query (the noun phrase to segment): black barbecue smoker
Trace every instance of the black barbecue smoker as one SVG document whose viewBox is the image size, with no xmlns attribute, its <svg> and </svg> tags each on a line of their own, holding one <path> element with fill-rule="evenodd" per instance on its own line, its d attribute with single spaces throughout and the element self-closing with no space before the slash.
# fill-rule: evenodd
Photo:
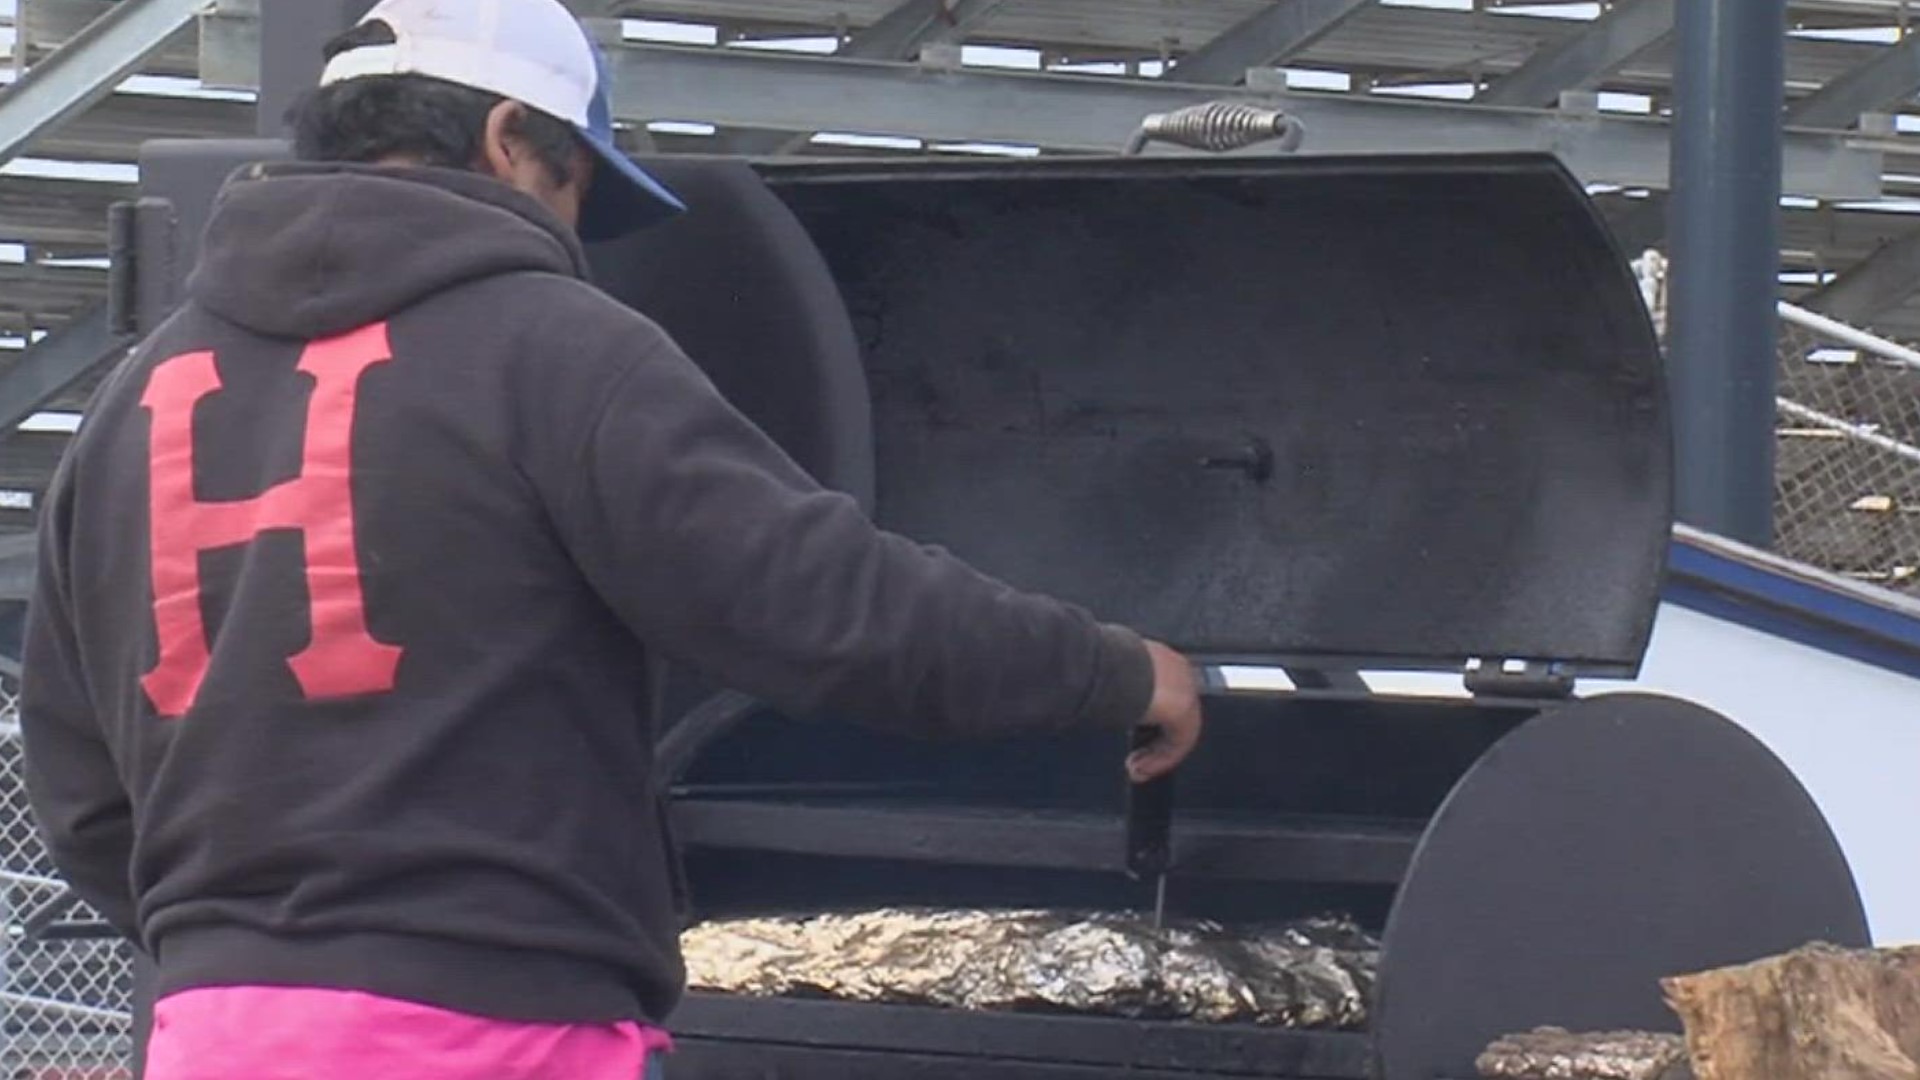
<svg viewBox="0 0 1920 1080">
<path fill-rule="evenodd" d="M 1658 346 L 1632 275 L 1580 185 L 1549 155 L 779 162 L 668 157 L 648 163 L 692 205 L 685 218 L 593 253 L 602 287 L 663 323 L 726 393 L 825 483 L 851 493 L 887 528 L 949 548 L 1005 581 L 1062 596 L 1185 650 L 1214 672 L 1241 665 L 1284 671 L 1293 689 L 1253 692 L 1214 678 L 1206 741 L 1175 781 L 1166 855 L 1168 917 L 1249 926 L 1337 910 L 1379 936 L 1380 952 L 1365 1030 L 1304 1030 L 1154 1017 L 989 1011 L 693 991 L 675 1018 L 674 1078 L 1042 1078 L 1129 1077 L 1465 1078 L 1490 1039 L 1534 1026 L 1675 1029 L 1657 979 L 1823 941 L 1864 946 L 1870 938 L 1850 871 L 1822 815 L 1789 771 L 1741 727 L 1693 703 L 1644 693 L 1576 694 L 1576 680 L 1633 678 L 1651 638 L 1672 519 L 1668 404 Z M 899 740 L 827 718 L 796 719 L 684 673 L 660 753 L 697 920 L 906 906 L 1151 911 L 1155 892 L 1130 863 L 1124 736 L 1093 734 L 981 743 Z M 142 166 L 147 203 L 122 223 L 142 244 L 119 293 L 133 323 L 169 306 L 218 182 L 240 162 L 283 154 L 274 143 L 154 143 Z M 1360 672 L 1451 672 L 1464 692 L 1436 698 L 1374 692 Z"/>
</svg>

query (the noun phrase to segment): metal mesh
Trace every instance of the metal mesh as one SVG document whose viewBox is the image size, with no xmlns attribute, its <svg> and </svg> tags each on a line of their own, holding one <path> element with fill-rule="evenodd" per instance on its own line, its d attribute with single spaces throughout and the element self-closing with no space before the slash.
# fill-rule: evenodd
<svg viewBox="0 0 1920 1080">
<path fill-rule="evenodd" d="M 131 976 L 129 948 L 100 928 L 94 913 L 66 896 L 34 828 L 24 789 L 17 707 L 18 679 L 12 672 L 0 672 L 0 1080 L 124 1080 L 128 1075 Z"/>
<path fill-rule="evenodd" d="M 1788 558 L 1910 594 L 1920 595 L 1920 355 L 1787 307 L 1781 327 L 1775 549 Z"/>
<path fill-rule="evenodd" d="M 1778 352 L 1776 480 L 1774 550 L 1785 558 L 1910 595 L 1920 595 L 1920 350 L 1782 302 Z M 1667 322 L 1668 262 L 1660 252 L 1648 250 L 1633 265 L 1663 345 Z"/>
</svg>

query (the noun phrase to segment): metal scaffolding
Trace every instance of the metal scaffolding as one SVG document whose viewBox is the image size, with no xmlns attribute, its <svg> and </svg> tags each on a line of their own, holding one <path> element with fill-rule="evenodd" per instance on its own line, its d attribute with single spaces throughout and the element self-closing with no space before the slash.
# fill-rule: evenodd
<svg viewBox="0 0 1920 1080">
<path fill-rule="evenodd" d="M 571 0 L 610 48 L 619 118 L 660 151 L 783 153 L 1113 152 L 1145 115 L 1223 96 L 1279 103 L 1311 130 L 1304 154 L 1482 150 L 1554 151 L 1589 185 L 1625 244 L 1663 246 L 1674 203 L 1676 71 L 1692 56 L 1675 33 L 1676 12 L 1697 0 L 1611 0 L 1596 18 L 1555 18 L 1537 2 L 1490 0 L 1464 12 L 1357 0 Z M 263 0 L 19 0 L 17 53 L 27 72 L 0 96 L 0 145 L 73 162 L 130 162 L 142 137 L 248 135 L 303 84 L 316 31 L 284 20 L 339 24 L 357 8 L 352 0 L 296 3 L 262 17 Z M 1867 212 L 1886 197 L 1920 195 L 1920 141 L 1879 114 L 1909 111 L 1920 76 L 1914 39 L 1880 44 L 1818 36 L 1906 20 L 1892 5 L 1845 0 L 1786 0 L 1780 51 L 1785 125 L 1779 131 L 1781 189 L 1790 202 L 1776 213 L 1780 270 L 1799 277 L 1781 295 L 1895 333 L 1920 330 L 1920 230 L 1912 217 Z M 100 266 L 71 259 L 105 253 L 104 205 L 126 189 L 50 175 L 0 177 L 0 243 L 26 244 L 25 262 L 0 265 L 0 333 L 56 333 L 11 362 L 0 357 L 0 399 L 31 402 L 32 380 L 8 398 L 4 370 L 67 371 L 106 283 Z M 177 77 L 236 92 L 225 99 L 114 92 L 133 71 Z M 967 45 L 1029 50 L 1032 70 L 1010 70 L 961 51 Z M 50 400 L 71 408 L 88 390 L 85 375 Z M 662 45 L 661 23 L 706 30 Z M 1729 235 L 1759 236 L 1755 207 Z M 1452 99 L 1406 93 L 1450 83 Z M 773 49 L 784 39 L 812 39 L 803 51 Z M 1643 108 L 1608 98 L 1641 95 Z M 257 115 L 249 92 L 268 102 Z"/>
<path fill-rule="evenodd" d="M 1621 0 L 1578 34 L 1570 36 L 1552 48 L 1542 50 L 1516 70 L 1493 84 L 1478 99 L 1482 104 L 1543 107 L 1554 104 L 1563 92 L 1587 87 L 1651 47 L 1672 37 L 1676 0 Z"/>
<path fill-rule="evenodd" d="M 1252 69 L 1274 66 L 1293 56 L 1332 31 L 1367 5 L 1370 0 L 1294 0 L 1270 5 L 1216 37 L 1175 64 L 1173 76 L 1182 83 L 1230 85 L 1244 81 Z"/>
<path fill-rule="evenodd" d="M 0 97 L 0 164 L 12 159 L 40 133 L 81 112 L 110 93 L 120 80 L 134 71 L 173 34 L 186 25 L 210 0 L 125 0 L 106 11 L 52 55 L 27 69 Z"/>
</svg>

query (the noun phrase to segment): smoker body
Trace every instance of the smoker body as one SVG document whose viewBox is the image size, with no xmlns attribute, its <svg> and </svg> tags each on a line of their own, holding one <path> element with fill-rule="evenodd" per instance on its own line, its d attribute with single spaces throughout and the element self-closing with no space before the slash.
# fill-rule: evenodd
<svg viewBox="0 0 1920 1080">
<path fill-rule="evenodd" d="M 670 157 L 648 162 L 694 208 L 685 218 L 592 252 L 601 286 L 665 325 L 724 392 L 824 483 L 853 495 L 884 527 L 945 547 L 1012 584 L 1053 593 L 1182 649 L 1206 665 L 1284 668 L 1291 691 L 1210 691 L 1208 737 L 1179 777 L 1169 904 L 1172 915 L 1244 926 L 1333 911 L 1351 914 L 1383 941 L 1366 1031 L 1308 1031 L 1184 1020 L 981 1011 L 693 992 L 676 1017 L 675 1077 L 1188 1077 L 1463 1078 L 1492 1037 L 1534 1025 L 1672 1028 L 1656 979 L 1822 940 L 1865 945 L 1865 917 L 1847 865 L 1821 815 L 1790 772 L 1733 723 L 1691 703 L 1643 694 L 1576 695 L 1575 679 L 1634 676 L 1651 634 L 1671 522 L 1670 419 L 1657 345 L 1632 277 L 1577 182 L 1550 156 L 760 163 Z M 1124 733 L 1080 733 L 982 743 L 901 740 L 826 718 L 793 719 L 688 672 L 675 672 L 660 758 L 697 919 L 904 906 L 1142 910 L 1153 898 L 1123 871 Z M 213 184 L 237 163 L 280 153 L 272 144 L 165 143 L 150 147 L 142 182 L 180 215 L 179 262 L 189 261 Z M 1457 672 L 1472 692 L 1459 700 L 1375 694 L 1357 671 Z"/>
<path fill-rule="evenodd" d="M 682 1074 L 1071 1077 L 1130 1069 L 1165 1076 L 1464 1076 L 1491 1037 L 1537 1024 L 1671 1028 L 1659 976 L 1764 955 L 1816 938 L 1865 942 L 1864 914 L 1843 858 L 1813 803 L 1785 769 L 1736 725 L 1693 704 L 1638 693 L 1578 698 L 1573 680 L 1635 675 L 1651 630 L 1671 524 L 1669 418 L 1658 349 L 1632 277 L 1575 180 L 1547 157 L 762 165 L 652 161 L 697 207 L 689 218 L 595 255 L 605 287 L 664 322 L 749 412 L 800 429 L 801 372 L 828 367 L 867 392 L 813 413 L 814 426 L 871 434 L 872 459 L 836 476 L 817 445 L 802 459 L 902 534 L 948 547 L 999 578 L 1068 598 L 1216 664 L 1286 668 L 1296 690 L 1211 693 L 1207 740 L 1179 777 L 1169 907 L 1175 916 L 1246 926 L 1329 911 L 1350 913 L 1383 938 L 1367 1032 L 1297 1031 L 1161 1019 L 1015 1014 L 698 993 L 676 1018 Z M 1099 733 L 975 745 L 890 738 L 721 697 L 666 738 L 677 828 L 699 917 L 917 906 L 1145 910 L 1153 896 L 1124 873 L 1122 739 Z M 781 334 L 745 323 L 766 293 L 720 288 L 746 262 L 837 292 L 847 322 L 820 296 L 805 308 L 835 330 L 798 366 Z M 1355 671 L 1459 671 L 1476 692 L 1463 701 L 1374 694 Z"/>
</svg>

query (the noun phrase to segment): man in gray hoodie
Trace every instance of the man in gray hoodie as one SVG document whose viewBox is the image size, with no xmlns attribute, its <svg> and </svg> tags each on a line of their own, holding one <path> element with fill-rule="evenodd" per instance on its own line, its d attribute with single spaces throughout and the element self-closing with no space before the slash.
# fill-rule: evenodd
<svg viewBox="0 0 1920 1080">
<path fill-rule="evenodd" d="M 301 164 L 251 170 L 222 193 L 185 305 L 105 383 L 45 502 L 41 570 L 28 633 L 23 719 L 30 790 L 56 862 L 79 893 L 156 960 L 160 985 L 148 1080 L 406 1075 L 417 1080 L 632 1080 L 650 1060 L 683 987 L 672 845 L 652 771 L 651 656 L 683 661 L 787 711 L 917 731 L 988 736 L 1073 727 L 1160 729 L 1128 765 L 1136 781 L 1166 774 L 1193 749 L 1202 718 L 1188 662 L 1071 606 L 1011 589 L 947 555 L 876 529 L 848 498 L 821 488 L 727 402 L 657 326 L 588 285 L 580 237 L 611 236 L 680 210 L 677 199 L 613 148 L 603 76 L 590 40 L 556 0 L 387 0 L 333 47 L 325 82 L 296 118 Z"/>
</svg>

